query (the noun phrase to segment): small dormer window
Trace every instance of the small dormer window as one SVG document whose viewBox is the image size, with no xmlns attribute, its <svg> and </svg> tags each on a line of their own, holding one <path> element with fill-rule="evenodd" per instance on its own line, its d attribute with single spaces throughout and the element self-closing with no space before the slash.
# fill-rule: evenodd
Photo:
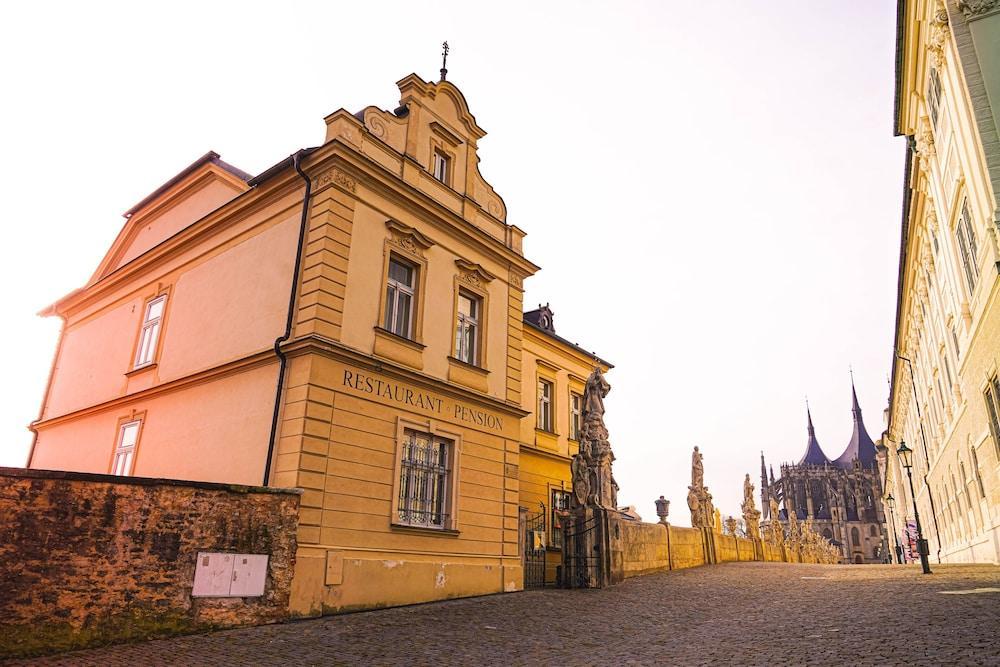
<svg viewBox="0 0 1000 667">
<path fill-rule="evenodd" d="M 451 169 L 449 156 L 438 150 L 434 150 L 432 170 L 434 178 L 447 185 L 450 179 L 450 173 Z"/>
</svg>

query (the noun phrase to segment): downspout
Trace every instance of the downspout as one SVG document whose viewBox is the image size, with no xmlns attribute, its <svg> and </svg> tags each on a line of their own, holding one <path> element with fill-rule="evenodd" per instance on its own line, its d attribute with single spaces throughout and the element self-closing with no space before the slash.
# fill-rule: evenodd
<svg viewBox="0 0 1000 667">
<path fill-rule="evenodd" d="M 300 150 L 291 156 L 292 166 L 305 183 L 300 226 L 286 321 L 284 333 L 274 341 L 274 351 L 279 360 L 279 370 L 269 440 L 262 485 L 268 486 L 277 433 L 284 379 L 287 365 L 287 356 L 280 347 L 291 338 L 297 294 L 299 276 L 302 260 L 305 235 L 307 229 L 309 208 L 311 193 L 311 180 L 300 168 L 301 158 L 306 151 Z"/>
</svg>

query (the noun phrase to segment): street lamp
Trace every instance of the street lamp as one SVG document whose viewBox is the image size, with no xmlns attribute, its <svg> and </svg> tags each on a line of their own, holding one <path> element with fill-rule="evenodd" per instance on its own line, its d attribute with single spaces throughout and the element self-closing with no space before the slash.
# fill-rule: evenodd
<svg viewBox="0 0 1000 667">
<path fill-rule="evenodd" d="M 887 502 L 890 512 L 890 517 L 894 539 L 894 545 L 897 564 L 903 564 L 902 549 L 899 543 L 898 536 L 895 526 L 894 518 L 895 500 L 891 493 L 887 496 Z"/>
<path fill-rule="evenodd" d="M 917 545 L 923 573 L 926 574 L 931 574 L 928 559 L 929 550 L 927 542 L 923 537 L 921 524 L 915 498 L 915 494 L 912 477 L 912 450 L 906 446 L 905 441 L 901 441 L 897 453 L 907 473 L 910 487 L 917 533 Z"/>
</svg>

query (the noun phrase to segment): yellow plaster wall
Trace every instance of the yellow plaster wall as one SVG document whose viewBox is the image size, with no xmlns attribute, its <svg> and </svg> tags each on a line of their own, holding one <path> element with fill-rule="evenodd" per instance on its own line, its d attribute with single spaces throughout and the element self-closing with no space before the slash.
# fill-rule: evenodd
<svg viewBox="0 0 1000 667">
<path fill-rule="evenodd" d="M 295 614 L 312 615 L 355 608 L 514 590 L 521 588 L 517 501 L 518 495 L 517 465 L 516 418 L 499 410 L 497 405 L 476 405 L 474 397 L 455 394 L 389 374 L 313 354 L 293 358 L 273 483 L 303 488 L 299 535 L 300 552 L 292 605 Z M 461 436 L 459 467 L 453 474 L 458 485 L 457 533 L 393 526 L 392 503 L 398 491 L 394 471 L 398 417 L 457 434 Z M 398 403 L 353 385 L 357 373 L 441 400 L 440 409 Z M 458 406 L 471 406 L 497 414 L 503 423 L 493 430 L 455 418 Z M 327 562 L 330 557 L 342 559 L 342 576 L 336 583 L 317 585 L 321 577 L 325 583 Z"/>
<path fill-rule="evenodd" d="M 264 365 L 231 375 L 191 385 L 181 389 L 128 400 L 104 409 L 38 430 L 31 468 L 78 471 L 106 474 L 110 472 L 119 421 L 137 412 L 145 412 L 133 470 L 133 476 L 153 477 L 257 485 L 262 482 L 277 376 L 277 361 L 272 359 Z"/>
</svg>

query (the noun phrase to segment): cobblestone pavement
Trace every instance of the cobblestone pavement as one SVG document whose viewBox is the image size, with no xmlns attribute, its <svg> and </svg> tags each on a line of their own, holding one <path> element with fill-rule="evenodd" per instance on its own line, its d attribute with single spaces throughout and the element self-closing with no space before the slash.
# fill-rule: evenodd
<svg viewBox="0 0 1000 667">
<path fill-rule="evenodd" d="M 740 563 L 642 576 L 605 590 L 545 590 L 426 604 L 78 652 L 23 664 L 52 665 L 246 665 L 269 664 L 322 665 L 701 665 L 705 664 L 912 665 L 1000 665 L 1000 591 L 949 595 L 942 592 L 1000 587 L 1000 566 L 936 566 L 933 576 L 922 576 L 916 566 L 840 566 Z"/>
</svg>

